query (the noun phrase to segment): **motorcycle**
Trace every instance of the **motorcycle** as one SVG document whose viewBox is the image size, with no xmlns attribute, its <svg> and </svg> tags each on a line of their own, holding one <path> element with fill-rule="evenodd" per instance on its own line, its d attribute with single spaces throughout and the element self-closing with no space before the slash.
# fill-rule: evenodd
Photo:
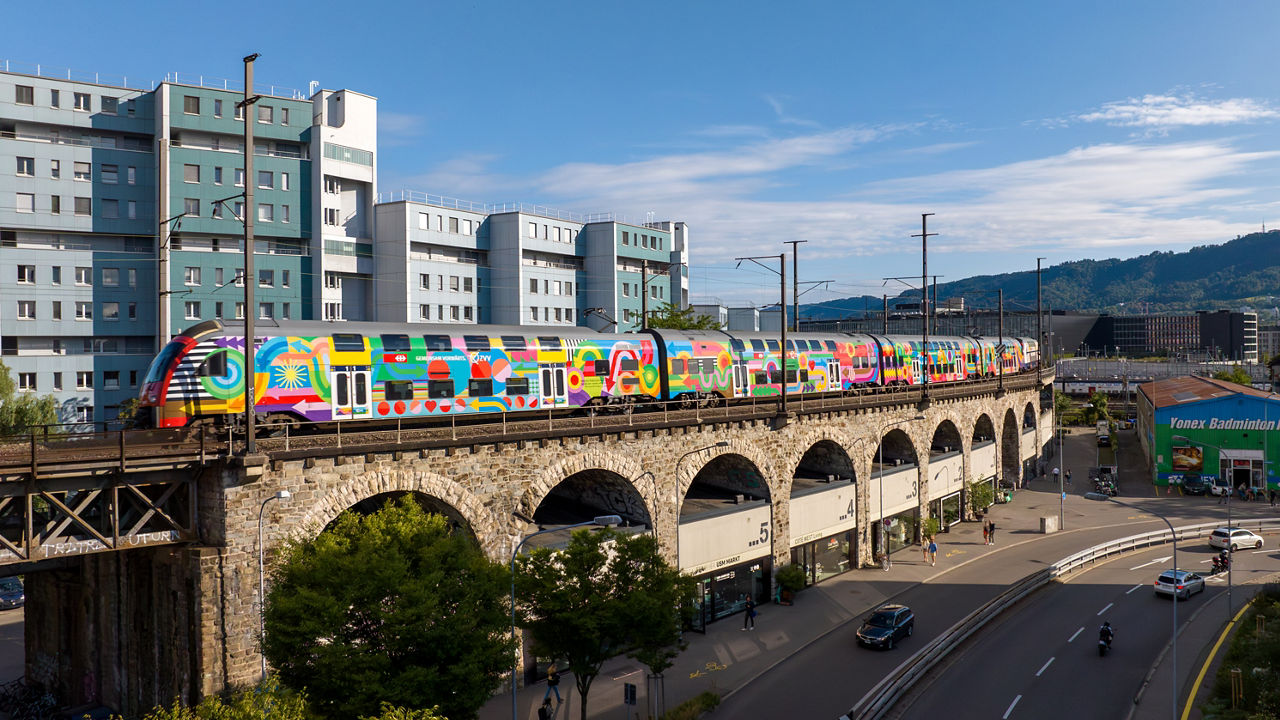
<svg viewBox="0 0 1280 720">
<path fill-rule="evenodd" d="M 1098 652 L 1100 657 L 1104 656 L 1110 650 L 1111 644 L 1111 639 L 1100 638 L 1098 642 Z"/>
<path fill-rule="evenodd" d="M 1211 574 L 1217 574 L 1221 572 L 1227 572 L 1230 568 L 1230 556 L 1224 553 L 1213 557 L 1212 562 Z"/>
<path fill-rule="evenodd" d="M 1114 481 L 1108 480 L 1103 480 L 1099 479 L 1094 481 L 1094 488 L 1095 492 L 1102 493 L 1112 497 L 1118 496 L 1118 489 Z"/>
</svg>

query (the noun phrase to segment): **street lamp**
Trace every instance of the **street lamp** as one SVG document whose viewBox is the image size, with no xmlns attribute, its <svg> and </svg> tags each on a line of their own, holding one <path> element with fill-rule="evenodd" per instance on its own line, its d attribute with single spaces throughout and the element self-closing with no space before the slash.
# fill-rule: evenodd
<svg viewBox="0 0 1280 720">
<path fill-rule="evenodd" d="M 1213 444 L 1198 440 L 1194 441 L 1183 435 L 1173 435 L 1172 440 L 1194 444 L 1206 445 L 1220 451 L 1219 467 L 1221 471 L 1221 454 L 1225 449 Z M 1232 481 L 1228 480 L 1225 496 L 1228 510 L 1228 527 L 1232 527 L 1232 500 L 1233 490 Z M 1232 611 L 1232 567 L 1233 563 L 1228 563 L 1227 571 L 1228 587 L 1227 613 L 1230 618 Z M 1232 552 L 1228 542 L 1228 553 Z"/>
<path fill-rule="evenodd" d="M 513 551 L 510 563 L 511 573 L 511 639 L 514 644 L 516 626 L 515 583 L 515 561 L 523 544 L 534 537 L 544 534 L 589 526 L 612 527 L 621 524 L 621 517 L 617 515 L 605 515 L 596 517 L 591 520 L 537 531 L 522 538 Z M 511 683 L 512 720 L 517 720 L 517 683 L 518 661 L 513 661 Z"/>
<path fill-rule="evenodd" d="M 1176 594 L 1177 584 L 1177 533 L 1168 518 L 1151 510 L 1122 501 L 1103 493 L 1090 491 L 1084 494 L 1085 499 L 1104 502 L 1111 502 L 1153 515 L 1164 521 L 1169 528 L 1173 547 L 1173 563 L 1175 592 L 1172 598 L 1172 615 L 1173 619 L 1171 643 L 1172 649 L 1172 715 L 1174 720 L 1178 720 L 1178 681 L 1179 677 L 1177 669 L 1177 633 L 1178 629 L 1177 612 L 1178 599 Z"/>
<path fill-rule="evenodd" d="M 1063 477 L 1067 471 L 1065 464 L 1065 457 L 1063 453 L 1063 441 L 1061 421 L 1061 414 L 1057 408 L 1057 390 L 1053 389 L 1056 430 L 1058 444 L 1059 486 L 1060 511 L 1059 522 L 1059 531 L 1064 530 L 1064 509 L 1065 493 L 1063 485 Z"/>
<path fill-rule="evenodd" d="M 877 437 L 878 445 L 877 451 L 878 457 L 877 463 L 880 467 L 879 492 L 879 522 L 881 527 L 879 531 L 881 550 L 885 563 L 885 570 L 888 571 L 892 565 L 888 547 L 885 518 L 884 519 L 883 484 L 883 447 L 884 433 L 894 426 L 925 419 L 923 414 L 912 417 L 884 424 L 879 428 Z"/>
<path fill-rule="evenodd" d="M 265 622 L 264 618 L 265 606 L 264 554 L 263 535 L 263 516 L 266 506 L 274 500 L 287 500 L 291 498 L 290 490 L 281 490 L 265 500 L 261 504 L 258 519 L 258 559 L 259 581 L 259 609 L 261 677 L 265 681 L 267 673 L 264 644 L 265 640 Z"/>
<path fill-rule="evenodd" d="M 950 474 L 951 466 L 944 466 L 933 476 L 933 480 L 937 480 L 943 473 L 945 470 L 949 482 L 950 478 Z M 939 531 L 943 530 L 942 524 L 945 520 L 945 510 L 942 505 L 941 500 L 938 507 L 941 517 L 939 521 Z"/>
</svg>

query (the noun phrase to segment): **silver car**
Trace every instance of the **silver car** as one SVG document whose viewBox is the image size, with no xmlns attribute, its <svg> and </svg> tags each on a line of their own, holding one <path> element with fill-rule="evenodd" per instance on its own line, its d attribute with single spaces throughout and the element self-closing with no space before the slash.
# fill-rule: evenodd
<svg viewBox="0 0 1280 720">
<path fill-rule="evenodd" d="M 1183 570 L 1169 570 L 1161 573 L 1155 581 L 1154 586 L 1155 595 L 1168 595 L 1178 599 L 1187 600 L 1192 594 L 1203 592 L 1205 588 L 1205 583 L 1202 577 L 1195 573 Z"/>
</svg>

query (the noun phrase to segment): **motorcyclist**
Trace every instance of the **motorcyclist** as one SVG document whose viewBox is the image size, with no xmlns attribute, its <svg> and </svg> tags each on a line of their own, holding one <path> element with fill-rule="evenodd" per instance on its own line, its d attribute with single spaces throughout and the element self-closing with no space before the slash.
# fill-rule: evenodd
<svg viewBox="0 0 1280 720">
<path fill-rule="evenodd" d="M 1109 648 L 1114 636 L 1114 632 L 1108 620 L 1104 622 L 1099 631 L 1099 640 L 1106 643 Z"/>
</svg>

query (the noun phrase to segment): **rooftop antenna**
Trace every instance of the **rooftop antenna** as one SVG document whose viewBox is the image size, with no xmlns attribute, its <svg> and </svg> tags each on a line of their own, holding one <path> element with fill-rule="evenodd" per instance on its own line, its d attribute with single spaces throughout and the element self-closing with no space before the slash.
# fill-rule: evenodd
<svg viewBox="0 0 1280 720">
<path fill-rule="evenodd" d="M 309 81 L 309 96 L 313 96 L 319 88 L 320 82 L 315 80 Z"/>
</svg>

